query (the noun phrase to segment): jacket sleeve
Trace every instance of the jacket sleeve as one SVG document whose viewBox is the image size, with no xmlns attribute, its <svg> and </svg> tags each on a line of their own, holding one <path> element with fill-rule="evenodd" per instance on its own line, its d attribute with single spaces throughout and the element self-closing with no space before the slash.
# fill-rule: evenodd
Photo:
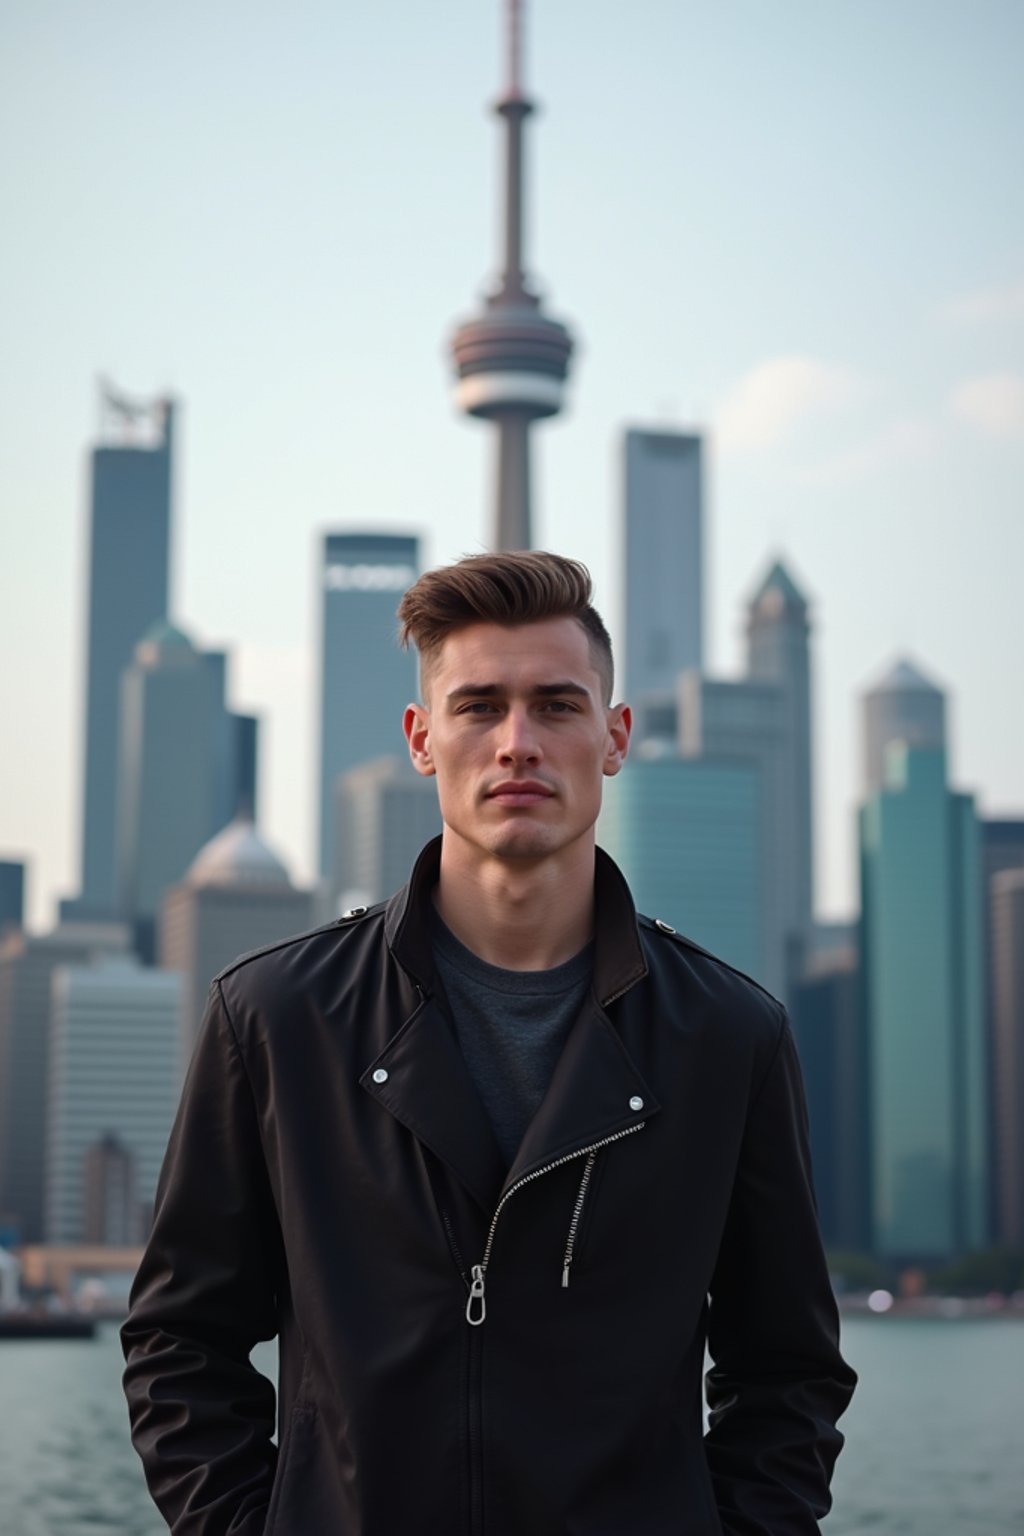
<svg viewBox="0 0 1024 1536">
<path fill-rule="evenodd" d="M 158 1183 L 153 1229 L 133 1286 L 122 1342 L 127 1363 L 124 1379 L 135 1447 L 141 1457 L 152 1496 L 174 1536 L 259 1536 L 264 1528 L 276 1461 L 274 1389 L 248 1362 L 252 1346 L 276 1333 L 276 1282 L 283 1273 L 280 1231 L 269 1187 L 250 1084 L 219 984 L 214 983 Z"/>
<path fill-rule="evenodd" d="M 774 1052 L 751 1104 L 724 1233 L 711 1288 L 708 1343 L 712 1364 L 706 1383 L 710 1413 L 705 1448 L 725 1536 L 814 1536 L 830 1506 L 829 1481 L 843 1438 L 835 1424 L 850 1400 L 857 1378 L 839 1355 L 837 1314 L 820 1239 L 812 1184 L 805 1100 L 794 1042 L 784 1012 Z"/>
</svg>

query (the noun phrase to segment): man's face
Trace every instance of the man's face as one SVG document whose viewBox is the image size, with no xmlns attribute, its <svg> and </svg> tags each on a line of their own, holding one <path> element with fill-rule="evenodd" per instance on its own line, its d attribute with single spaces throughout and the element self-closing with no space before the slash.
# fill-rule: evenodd
<svg viewBox="0 0 1024 1536">
<path fill-rule="evenodd" d="M 601 675 L 595 667 L 587 634 L 574 618 L 559 618 L 511 627 L 481 622 L 450 634 L 425 679 L 426 702 L 407 708 L 404 725 L 414 766 L 424 775 L 436 775 L 446 840 L 491 856 L 527 861 L 548 857 L 584 838 L 592 843 L 604 776 L 618 773 L 628 746 L 630 715 L 626 706 L 605 707 Z"/>
</svg>

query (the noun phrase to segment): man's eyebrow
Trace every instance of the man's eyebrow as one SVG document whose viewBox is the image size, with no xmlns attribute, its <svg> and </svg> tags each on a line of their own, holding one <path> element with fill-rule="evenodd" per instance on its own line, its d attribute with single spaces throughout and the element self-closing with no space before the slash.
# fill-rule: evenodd
<svg viewBox="0 0 1024 1536">
<path fill-rule="evenodd" d="M 465 683 L 454 688 L 447 693 L 446 701 L 450 703 L 469 698 L 489 698 L 503 696 L 507 691 L 502 685 L 494 683 Z M 531 690 L 532 696 L 544 698 L 569 695 L 590 698 L 590 690 L 573 679 L 555 682 L 535 685 Z"/>
<path fill-rule="evenodd" d="M 446 695 L 446 701 L 451 702 L 466 698 L 495 697 L 503 691 L 499 684 L 466 683 L 450 690 Z"/>
<path fill-rule="evenodd" d="M 590 697 L 590 690 L 578 682 L 568 680 L 554 683 L 537 685 L 532 691 L 535 696 L 544 697 L 571 695 L 586 697 Z"/>
</svg>

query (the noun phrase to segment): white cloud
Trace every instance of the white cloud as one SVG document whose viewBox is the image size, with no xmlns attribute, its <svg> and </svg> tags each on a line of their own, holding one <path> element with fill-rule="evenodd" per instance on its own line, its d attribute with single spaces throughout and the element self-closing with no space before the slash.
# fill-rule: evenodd
<svg viewBox="0 0 1024 1536">
<path fill-rule="evenodd" d="M 783 356 L 761 363 L 746 374 L 730 392 L 717 411 L 715 419 L 716 437 L 725 451 L 768 447 L 791 436 L 805 421 L 834 414 L 861 398 L 867 392 L 864 379 L 850 370 L 806 356 Z"/>
<path fill-rule="evenodd" d="M 986 436 L 996 438 L 1024 438 L 1024 376 L 1011 372 L 999 372 L 966 380 L 951 394 L 949 408 L 955 417 L 973 427 Z"/>
<path fill-rule="evenodd" d="M 981 290 L 962 296 L 948 304 L 943 312 L 946 319 L 956 324 L 971 325 L 994 322 L 1007 323 L 1024 320 L 1024 277 L 1015 281 Z"/>
</svg>

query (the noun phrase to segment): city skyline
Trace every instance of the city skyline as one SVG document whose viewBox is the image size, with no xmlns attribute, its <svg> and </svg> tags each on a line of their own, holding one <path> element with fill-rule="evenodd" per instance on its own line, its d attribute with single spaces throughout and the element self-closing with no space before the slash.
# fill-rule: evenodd
<svg viewBox="0 0 1024 1536">
<path fill-rule="evenodd" d="M 846 16 L 791 2 L 768 19 L 746 4 L 723 15 L 652 2 L 645 27 L 582 6 L 532 3 L 525 75 L 543 110 L 531 128 L 526 250 L 581 342 L 565 412 L 537 441 L 535 543 L 585 558 L 621 646 L 619 444 L 629 424 L 708 433 L 707 669 L 718 676 L 740 672 L 743 605 L 767 563 L 780 554 L 810 598 L 816 631 L 818 909 L 826 916 L 853 912 L 860 692 L 905 654 L 951 695 L 952 784 L 977 794 L 982 815 L 1021 813 L 1024 721 L 1006 706 L 1005 670 L 1024 649 L 1024 620 L 1013 588 L 1024 554 L 1017 485 L 1024 462 L 1024 210 L 1006 195 L 1023 145 L 1013 63 L 1024 42 L 1024 15 L 1013 5 L 864 7 Z M 130 394 L 172 391 L 181 405 L 172 618 L 237 658 L 232 704 L 266 720 L 262 829 L 306 884 L 313 872 L 316 816 L 316 549 L 327 529 L 419 530 L 427 566 L 483 546 L 489 535 L 490 444 L 452 409 L 446 342 L 496 245 L 500 155 L 485 107 L 501 63 L 501 8 L 457 1 L 425 12 L 347 17 L 312 3 L 290 20 L 185 6 L 155 23 L 116 3 L 100 28 L 69 5 L 15 6 L 1 77 L 4 121 L 26 148 L 1 174 L 18 223 L 2 259 L 10 315 L 0 478 L 8 535 L 0 635 L 7 657 L 0 704 L 17 746 L 0 769 L 0 857 L 29 859 L 30 921 L 43 925 L 77 881 L 87 451 L 94 441 L 95 374 L 106 371 Z"/>
</svg>

